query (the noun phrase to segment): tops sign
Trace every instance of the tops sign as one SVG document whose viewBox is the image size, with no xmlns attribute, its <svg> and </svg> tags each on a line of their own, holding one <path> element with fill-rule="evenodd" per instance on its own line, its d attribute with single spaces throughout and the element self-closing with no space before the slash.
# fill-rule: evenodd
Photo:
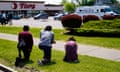
<svg viewBox="0 0 120 72">
<path fill-rule="evenodd" d="M 22 9 L 35 9 L 35 4 L 31 4 L 30 2 L 30 4 L 26 3 L 18 3 L 20 4 L 16 3 L 13 3 L 12 8 L 15 9 L 19 9 L 17 8 Z"/>
</svg>

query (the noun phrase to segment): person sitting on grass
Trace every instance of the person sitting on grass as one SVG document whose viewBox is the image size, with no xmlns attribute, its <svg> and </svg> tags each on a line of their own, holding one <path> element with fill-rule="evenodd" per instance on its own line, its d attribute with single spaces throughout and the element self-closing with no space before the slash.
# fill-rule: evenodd
<svg viewBox="0 0 120 72">
<path fill-rule="evenodd" d="M 72 35 L 68 40 L 65 45 L 65 55 L 63 60 L 67 62 L 79 62 L 77 52 L 77 47 L 78 47 L 75 39 Z"/>
</svg>

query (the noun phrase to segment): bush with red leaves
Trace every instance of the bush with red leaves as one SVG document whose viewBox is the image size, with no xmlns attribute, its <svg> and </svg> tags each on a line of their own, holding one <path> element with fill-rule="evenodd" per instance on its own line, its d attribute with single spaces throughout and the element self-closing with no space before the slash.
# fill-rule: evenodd
<svg viewBox="0 0 120 72">
<path fill-rule="evenodd" d="M 117 19 L 120 19 L 120 15 L 115 15 L 116 20 Z"/>
<path fill-rule="evenodd" d="M 105 15 L 101 18 L 104 20 L 111 20 L 115 19 L 115 16 L 111 15 Z"/>
<path fill-rule="evenodd" d="M 83 22 L 87 22 L 93 20 L 100 20 L 98 16 L 94 15 L 84 15 L 83 18 Z"/>
<path fill-rule="evenodd" d="M 82 24 L 82 20 L 81 16 L 79 16 L 75 14 L 68 14 L 70 15 L 66 15 L 61 18 L 62 25 L 66 28 L 80 28 L 81 24 Z"/>
</svg>

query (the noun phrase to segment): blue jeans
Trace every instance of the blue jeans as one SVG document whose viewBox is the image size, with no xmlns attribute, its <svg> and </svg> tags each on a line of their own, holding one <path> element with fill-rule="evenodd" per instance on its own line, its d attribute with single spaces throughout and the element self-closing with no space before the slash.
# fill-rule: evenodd
<svg viewBox="0 0 120 72">
<path fill-rule="evenodd" d="M 39 48 L 41 48 L 43 50 L 44 54 L 43 58 L 45 59 L 43 60 L 50 62 L 51 60 L 51 48 L 53 47 L 49 46 L 39 46 Z"/>
</svg>

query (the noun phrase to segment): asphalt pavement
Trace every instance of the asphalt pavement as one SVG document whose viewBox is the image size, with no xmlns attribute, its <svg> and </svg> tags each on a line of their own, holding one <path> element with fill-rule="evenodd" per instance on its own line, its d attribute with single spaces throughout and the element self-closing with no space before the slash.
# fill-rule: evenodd
<svg viewBox="0 0 120 72">
<path fill-rule="evenodd" d="M 63 27 L 60 20 L 54 20 L 53 17 L 49 17 L 48 19 L 38 19 L 34 20 L 32 16 L 31 18 L 26 18 L 28 19 L 24 18 L 17 20 L 12 20 L 12 26 L 18 26 L 29 25 L 31 27 L 43 28 L 48 25 L 50 25 L 55 29 L 63 29 Z"/>
</svg>

